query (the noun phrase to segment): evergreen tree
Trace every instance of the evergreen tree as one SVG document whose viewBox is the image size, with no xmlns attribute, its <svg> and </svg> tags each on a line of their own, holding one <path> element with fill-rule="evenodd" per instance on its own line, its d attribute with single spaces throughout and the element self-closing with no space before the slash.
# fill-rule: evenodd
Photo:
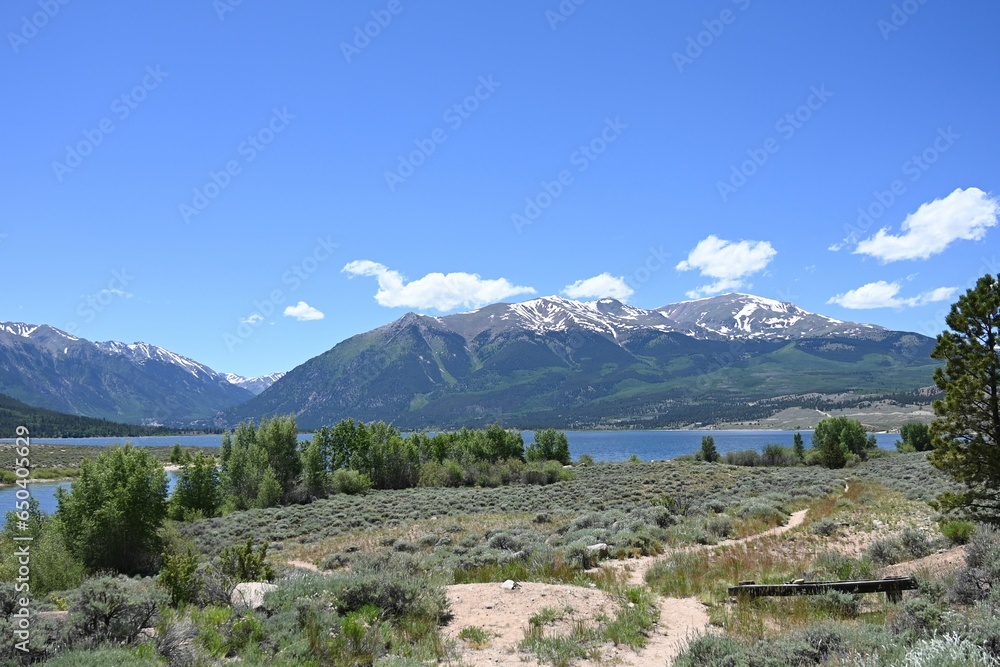
<svg viewBox="0 0 1000 667">
<path fill-rule="evenodd" d="M 804 461 L 805 455 L 805 450 L 803 438 L 801 432 L 796 431 L 793 438 L 793 450 L 795 455 L 800 461 Z"/>
<path fill-rule="evenodd" d="M 929 458 L 932 464 L 945 472 L 966 488 L 963 492 L 946 494 L 939 499 L 944 509 L 963 508 L 972 516 L 991 523 L 1000 523 L 1000 276 L 985 275 L 955 303 L 946 319 L 949 330 L 939 335 L 932 356 L 946 362 L 934 372 L 935 385 L 944 392 L 944 398 L 933 403 L 937 418 L 931 425 L 933 451 Z"/>
<path fill-rule="evenodd" d="M 713 436 L 707 435 L 702 437 L 701 444 L 701 459 L 707 462 L 714 463 L 719 460 L 719 454 L 715 445 Z"/>
</svg>

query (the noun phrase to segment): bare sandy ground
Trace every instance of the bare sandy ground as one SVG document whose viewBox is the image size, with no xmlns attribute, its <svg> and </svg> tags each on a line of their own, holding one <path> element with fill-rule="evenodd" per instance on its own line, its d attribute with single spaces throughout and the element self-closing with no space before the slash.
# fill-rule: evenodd
<svg viewBox="0 0 1000 667">
<path fill-rule="evenodd" d="M 523 583 L 513 590 L 503 590 L 499 583 L 449 586 L 448 596 L 453 616 L 443 633 L 457 641 L 463 664 L 509 666 L 535 664 L 534 658 L 517 651 L 517 646 L 524 637 L 529 618 L 543 607 L 574 610 L 562 620 L 546 627 L 546 635 L 567 634 L 577 620 L 593 621 L 599 613 L 614 617 L 617 603 L 600 590 L 573 586 Z M 661 667 L 672 664 L 675 657 L 681 653 L 692 636 L 709 631 L 709 620 L 705 606 L 695 598 L 661 598 L 659 623 L 653 629 L 646 647 L 638 652 L 608 644 L 602 648 L 602 662 L 633 667 Z M 753 536 L 690 548 L 690 550 L 702 550 L 743 544 L 768 536 L 779 535 L 803 524 L 807 511 L 794 512 L 786 524 Z M 665 558 L 665 554 L 622 561 L 607 561 L 603 566 L 628 570 L 631 585 L 644 585 L 644 576 L 652 565 Z M 465 626 L 478 626 L 494 634 L 491 644 L 483 649 L 474 649 L 457 638 Z M 594 663 L 584 661 L 577 664 L 588 667 Z"/>
<path fill-rule="evenodd" d="M 885 577 L 914 575 L 925 572 L 936 577 L 944 576 L 961 568 L 965 563 L 967 549 L 965 545 L 932 554 L 926 557 L 889 566 L 880 570 L 880 575 Z"/>
<path fill-rule="evenodd" d="M 680 551 L 698 551 L 744 544 L 765 537 L 779 535 L 789 531 L 803 523 L 808 510 L 802 510 L 792 514 L 786 524 L 771 529 L 767 531 L 743 538 L 724 540 L 713 545 L 698 545 L 668 552 L 655 556 L 647 556 L 626 560 L 615 560 L 603 562 L 602 566 L 625 570 L 629 572 L 629 583 L 636 585 L 643 585 L 645 581 L 645 575 L 653 565 L 667 558 L 673 553 Z"/>
<path fill-rule="evenodd" d="M 443 634 L 459 643 L 463 665 L 524 666 L 527 655 L 519 652 L 517 646 L 524 638 L 530 617 L 547 607 L 565 614 L 563 618 L 545 626 L 546 635 L 569 634 L 576 621 L 590 622 L 601 613 L 612 617 L 616 611 L 616 602 L 601 590 L 567 585 L 554 585 L 525 582 L 512 590 L 504 590 L 499 583 L 467 584 L 448 586 L 447 594 L 453 619 L 443 629 Z M 487 648 L 473 649 L 457 637 L 466 626 L 479 626 L 494 636 Z"/>
</svg>

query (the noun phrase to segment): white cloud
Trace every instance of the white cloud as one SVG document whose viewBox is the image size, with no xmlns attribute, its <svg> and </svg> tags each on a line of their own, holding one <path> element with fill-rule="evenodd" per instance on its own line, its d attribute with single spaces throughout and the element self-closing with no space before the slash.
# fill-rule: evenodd
<svg viewBox="0 0 1000 667">
<path fill-rule="evenodd" d="M 711 235 L 698 243 L 685 260 L 677 264 L 675 268 L 680 271 L 699 270 L 702 276 L 716 279 L 715 282 L 687 292 L 688 298 L 695 298 L 743 287 L 745 278 L 766 268 L 777 252 L 768 241 L 752 241 L 742 240 L 737 242 L 727 241 Z"/>
<path fill-rule="evenodd" d="M 283 312 L 284 316 L 295 317 L 297 321 L 311 321 L 324 319 L 325 315 L 321 312 L 304 301 L 299 301 L 296 305 L 286 307 Z"/>
<path fill-rule="evenodd" d="M 982 240 L 990 227 L 996 226 L 1000 209 L 1000 204 L 980 189 L 974 187 L 963 190 L 957 189 L 945 197 L 922 205 L 915 212 L 908 215 L 901 225 L 901 234 L 895 235 L 888 232 L 886 228 L 880 229 L 874 236 L 859 242 L 853 253 L 873 256 L 885 263 L 901 260 L 925 259 L 942 252 L 953 242 L 959 240 Z"/>
<path fill-rule="evenodd" d="M 263 321 L 264 317 L 258 313 L 254 313 L 249 316 L 240 320 L 243 324 L 254 325 L 262 321 Z"/>
<path fill-rule="evenodd" d="M 623 277 L 617 277 L 606 272 L 584 280 L 579 280 L 561 290 L 563 294 L 572 299 L 601 298 L 612 298 L 624 302 L 634 294 L 634 290 L 627 285 Z"/>
<path fill-rule="evenodd" d="M 840 305 L 845 308 L 852 309 L 894 308 L 916 307 L 935 302 L 951 300 L 958 293 L 959 289 L 954 287 L 940 287 L 920 294 L 914 297 L 902 298 L 898 296 L 901 286 L 897 281 L 891 283 L 880 280 L 830 298 L 827 303 Z"/>
<path fill-rule="evenodd" d="M 370 276 L 377 277 L 379 288 L 375 298 L 380 305 L 388 307 L 404 307 L 450 311 L 460 306 L 475 308 L 519 294 L 534 294 L 535 290 L 530 287 L 514 285 L 504 278 L 494 279 L 483 279 L 479 275 L 459 272 L 446 274 L 431 273 L 409 282 L 398 272 L 390 269 L 383 265 L 369 260 L 357 260 L 347 264 L 342 271 L 355 276 Z"/>
<path fill-rule="evenodd" d="M 129 299 L 133 298 L 134 294 L 119 288 L 104 288 L 99 291 L 96 296 L 99 298 L 103 296 L 124 298 Z"/>
</svg>

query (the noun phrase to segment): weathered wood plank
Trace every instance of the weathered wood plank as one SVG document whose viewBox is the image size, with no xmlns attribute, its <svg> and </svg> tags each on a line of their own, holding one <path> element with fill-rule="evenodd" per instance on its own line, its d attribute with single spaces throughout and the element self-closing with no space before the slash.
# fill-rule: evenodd
<svg viewBox="0 0 1000 667">
<path fill-rule="evenodd" d="M 729 595 L 754 597 L 773 596 L 813 595 L 832 590 L 848 593 L 886 593 L 892 599 L 898 599 L 898 595 L 904 590 L 912 590 L 917 588 L 917 582 L 911 577 L 902 577 L 876 580 L 838 581 L 808 581 L 797 583 L 775 584 L 758 584 L 750 583 L 727 587 Z"/>
</svg>

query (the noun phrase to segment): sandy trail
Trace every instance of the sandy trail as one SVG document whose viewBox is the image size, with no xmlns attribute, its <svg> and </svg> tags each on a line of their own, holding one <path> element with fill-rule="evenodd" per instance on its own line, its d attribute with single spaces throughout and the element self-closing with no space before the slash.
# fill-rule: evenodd
<svg viewBox="0 0 1000 667">
<path fill-rule="evenodd" d="M 301 560 L 293 560 L 295 559 L 286 561 L 286 564 L 290 566 L 315 572 L 320 572 L 320 569 L 313 563 Z"/>
<path fill-rule="evenodd" d="M 601 566 L 625 570 L 630 572 L 628 582 L 633 585 L 643 585 L 645 581 L 645 575 L 653 565 L 669 557 L 672 553 L 699 551 L 743 544 L 766 537 L 779 535 L 789 531 L 802 524 L 805 519 L 808 510 L 801 510 L 791 514 L 788 522 L 781 526 L 743 538 L 723 540 L 713 545 L 699 545 L 670 550 L 663 554 L 652 556 L 646 556 L 625 560 L 605 561 Z"/>
<path fill-rule="evenodd" d="M 574 610 L 565 618 L 546 628 L 546 634 L 566 634 L 577 619 L 591 621 L 599 614 L 614 615 L 617 604 L 602 591 L 574 586 L 540 584 L 524 582 L 512 591 L 504 590 L 496 583 L 449 586 L 447 592 L 453 617 L 442 632 L 458 642 L 462 664 L 473 665 L 521 666 L 536 663 L 532 656 L 518 652 L 517 645 L 523 638 L 530 617 L 544 607 Z M 652 630 L 646 647 L 637 652 L 621 647 L 605 646 L 602 651 L 604 664 L 611 663 L 633 667 L 662 667 L 670 664 L 684 649 L 692 636 L 709 631 L 709 619 L 706 607 L 696 597 L 683 598 L 660 598 L 660 620 Z M 802 524 L 808 511 L 802 510 L 792 514 L 786 524 L 745 538 L 726 540 L 714 545 L 700 545 L 682 550 L 696 551 L 743 544 L 769 536 L 780 535 Z M 657 556 L 606 562 L 602 566 L 628 570 L 630 584 L 643 586 L 646 573 L 652 565 L 668 557 L 669 553 Z M 490 645 L 483 649 L 473 649 L 457 638 L 460 631 L 469 625 L 481 627 L 494 635 Z M 574 664 L 580 667 L 589 667 L 594 663 L 583 661 Z"/>
</svg>

